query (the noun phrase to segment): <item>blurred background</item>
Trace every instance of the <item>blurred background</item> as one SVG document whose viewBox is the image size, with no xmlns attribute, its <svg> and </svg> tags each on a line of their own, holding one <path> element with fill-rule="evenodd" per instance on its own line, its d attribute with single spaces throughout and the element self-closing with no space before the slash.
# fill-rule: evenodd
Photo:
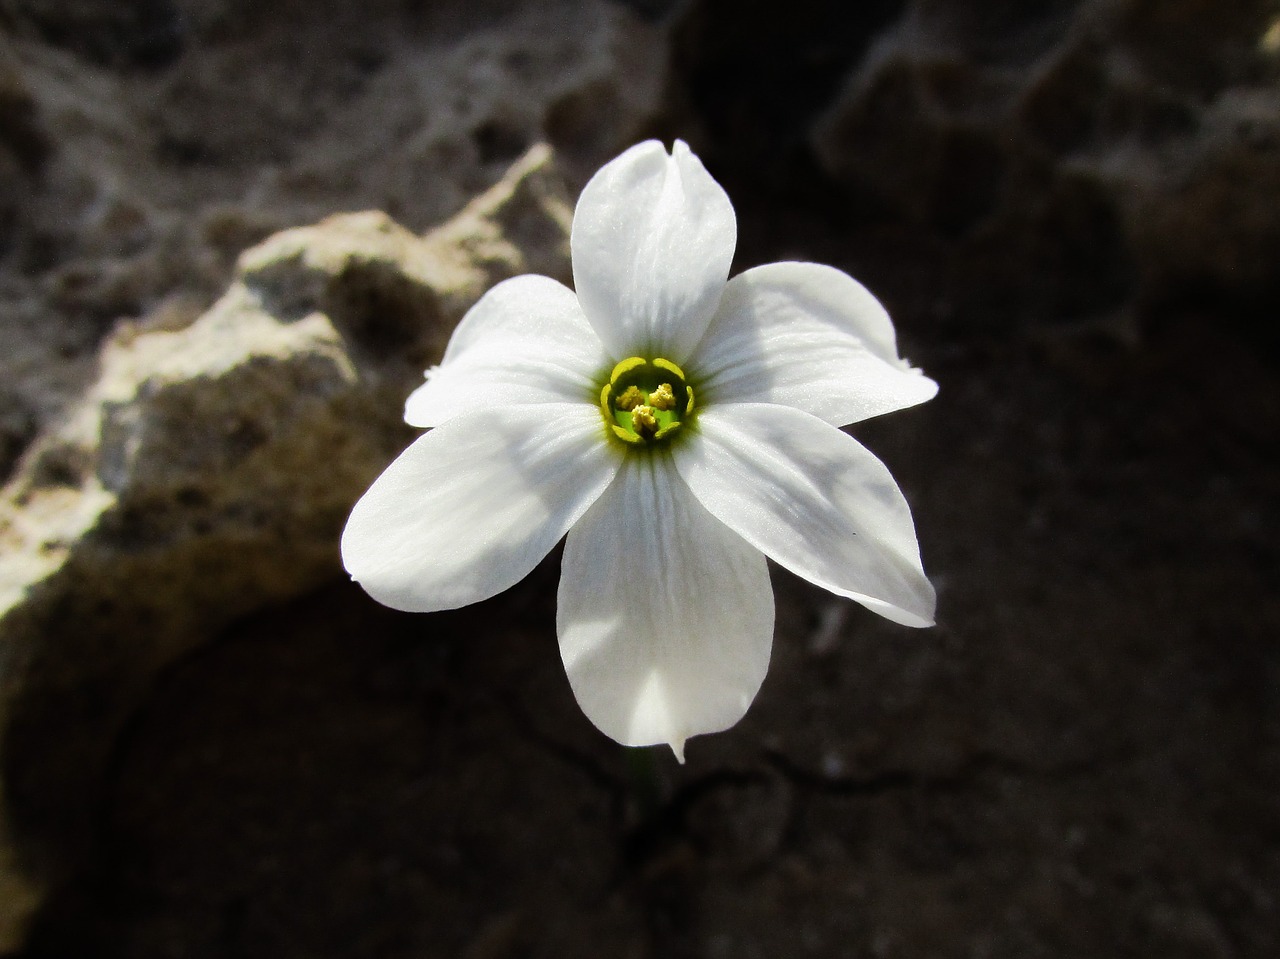
<svg viewBox="0 0 1280 959">
<path fill-rule="evenodd" d="M 279 0 L 0 0 L 0 630 L 0 954 L 16 957 L 975 957 L 1267 957 L 1280 955 L 1280 619 L 1275 449 L 1280 421 L 1280 6 L 1272 0 L 546 0 Z M 574 197 L 592 171 L 637 139 L 685 138 L 732 196 L 740 222 L 736 271 L 780 258 L 830 262 L 863 280 L 894 315 L 903 353 L 941 383 L 933 403 L 853 428 L 903 484 L 940 602 L 937 628 L 909 632 L 774 568 L 778 615 L 773 667 L 740 726 L 690 743 L 685 767 L 658 751 L 656 796 L 575 707 L 553 635 L 558 554 L 503 596 L 453 613 L 411 617 L 379 607 L 341 574 L 336 540 L 352 502 L 414 434 L 398 421 L 402 403 L 467 307 L 497 279 L 532 270 L 568 279 L 567 232 Z"/>
</svg>

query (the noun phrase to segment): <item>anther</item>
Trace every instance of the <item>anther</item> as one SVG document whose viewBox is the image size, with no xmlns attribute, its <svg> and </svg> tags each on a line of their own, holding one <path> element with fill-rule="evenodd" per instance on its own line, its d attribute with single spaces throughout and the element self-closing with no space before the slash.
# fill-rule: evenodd
<svg viewBox="0 0 1280 959">
<path fill-rule="evenodd" d="M 675 435 L 690 418 L 693 408 L 693 392 L 686 382 L 683 371 L 675 364 L 661 357 L 650 359 L 634 356 L 618 362 L 613 368 L 609 381 L 601 386 L 599 405 L 606 425 L 616 439 L 630 446 L 647 447 L 663 444 Z"/>
<path fill-rule="evenodd" d="M 653 407 L 646 405 L 640 405 L 631 410 L 633 429 L 640 436 L 653 435 L 657 430 L 658 426 Z"/>
<path fill-rule="evenodd" d="M 617 407 L 622 410 L 627 411 L 633 411 L 636 407 L 645 403 L 646 397 L 645 393 L 633 384 L 625 389 L 617 401 Z"/>
<path fill-rule="evenodd" d="M 648 394 L 648 404 L 654 408 L 659 410 L 666 411 L 673 409 L 675 404 L 674 392 L 670 383 L 662 383 L 656 390 Z"/>
</svg>

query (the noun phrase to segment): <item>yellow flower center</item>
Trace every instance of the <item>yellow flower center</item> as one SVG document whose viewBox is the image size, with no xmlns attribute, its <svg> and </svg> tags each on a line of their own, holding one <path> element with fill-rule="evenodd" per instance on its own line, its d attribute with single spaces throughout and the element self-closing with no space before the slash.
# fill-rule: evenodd
<svg viewBox="0 0 1280 959">
<path fill-rule="evenodd" d="M 600 392 L 600 409 L 611 435 L 630 446 L 646 446 L 667 441 L 691 419 L 694 409 L 694 394 L 681 369 L 671 361 L 661 358 L 630 357 L 618 363 Z"/>
</svg>

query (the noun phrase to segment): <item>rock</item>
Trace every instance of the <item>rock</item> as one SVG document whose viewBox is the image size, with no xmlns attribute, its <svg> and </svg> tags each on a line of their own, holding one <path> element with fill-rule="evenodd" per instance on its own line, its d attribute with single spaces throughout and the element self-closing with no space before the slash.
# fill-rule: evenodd
<svg viewBox="0 0 1280 959">
<path fill-rule="evenodd" d="M 1266 299 L 1280 283 L 1280 215 L 1274 205 L 1260 199 L 1280 195 L 1280 98 L 1276 89 L 1233 89 L 1216 98 L 1201 114 L 1198 137 L 1173 143 L 1152 189 L 1135 194 L 1128 205 L 1130 232 L 1147 281 L 1149 295 L 1167 298 L 1190 292 L 1229 290 L 1238 298 Z"/>
<path fill-rule="evenodd" d="M 4 385 L 25 417 L 0 423 L 0 479 L 35 436 L 49 428 L 92 382 L 99 345 L 115 323 L 164 313 L 200 311 L 227 287 L 238 253 L 276 231 L 344 211 L 379 208 L 415 232 L 442 222 L 487 188 L 534 142 L 552 142 L 563 168 L 577 179 L 637 139 L 661 106 L 668 61 L 661 31 L 608 0 L 562 0 L 540 5 L 452 0 L 423 7 L 390 0 L 352 4 L 265 4 L 233 0 L 135 0 L 131 2 L 17 0 L 3 6 L 0 39 L 0 341 Z"/>
<path fill-rule="evenodd" d="M 1280 263 L 1280 209 L 1259 199 L 1273 195 L 1280 162 L 1280 62 L 1260 41 L 1274 15 L 1265 2 L 1233 4 L 1230 14 L 1203 0 L 1050 3 L 1020 7 L 1015 16 L 1001 0 L 972 4 L 915 0 L 847 78 L 843 90 L 811 129 L 811 145 L 823 170 L 840 185 L 870 229 L 908 234 L 915 249 L 932 249 L 952 317 L 978 318 L 994 333 L 1024 322 L 1088 322 L 1199 291 L 1243 301 L 1276 289 Z"/>
<path fill-rule="evenodd" d="M 503 180 L 438 229 L 420 238 L 379 212 L 346 214 L 278 234 L 241 256 L 236 280 L 212 308 L 185 327 L 179 319 L 122 326 L 103 347 L 100 376 L 60 429 L 37 440 L 0 500 L 0 717 L 7 835 L 0 849 L 0 881 L 15 890 L 0 901 L 0 945 L 12 948 L 41 891 L 66 876 L 91 843 L 92 810 L 116 735 L 157 671 L 239 615 L 301 593 L 341 573 L 336 544 L 350 504 L 413 435 L 399 420 L 404 398 L 439 354 L 462 312 L 499 279 L 536 269 L 567 280 L 570 204 L 548 147 L 538 146 L 520 160 Z"/>
<path fill-rule="evenodd" d="M 21 25 L 32 30 L 54 45 L 65 47 L 96 61 L 123 66 L 156 66 L 170 61 L 181 50 L 182 22 L 178 8 L 169 0 L 130 0 L 123 2 L 108 0 L 12 0 L 9 14 Z"/>
<path fill-rule="evenodd" d="M 9 946 L 46 885 L 66 875 L 88 842 L 91 797 L 117 729 L 156 669 L 237 614 L 293 594 L 337 571 L 336 534 L 349 503 L 408 436 L 399 421 L 399 406 L 466 307 L 495 280 L 528 269 L 565 277 L 570 209 L 561 179 L 577 180 L 641 135 L 663 103 L 667 58 L 662 31 L 605 0 L 561 0 L 545 5 L 445 2 L 418 11 L 396 0 L 310 5 L 144 0 L 132 2 L 17 0 L 0 8 L 0 482 L 8 481 L 0 507 L 0 716 L 4 815 L 0 826 L 0 951 Z M 556 144 L 556 173 L 542 147 L 504 174 L 534 143 Z M 380 209 L 384 214 L 333 215 L 351 209 Z M 423 240 L 413 234 L 449 221 Z"/>
</svg>

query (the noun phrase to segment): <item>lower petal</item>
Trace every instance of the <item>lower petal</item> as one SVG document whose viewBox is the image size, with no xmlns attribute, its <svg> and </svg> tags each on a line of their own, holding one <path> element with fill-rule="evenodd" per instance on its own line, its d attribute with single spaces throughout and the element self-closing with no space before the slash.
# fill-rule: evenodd
<svg viewBox="0 0 1280 959">
<path fill-rule="evenodd" d="M 463 414 L 421 437 L 394 461 L 355 505 L 341 539 L 343 566 L 377 601 L 400 610 L 423 612 L 455 608 L 491 597 L 520 581 L 550 550 L 601 494 L 619 468 L 617 455 L 603 435 L 598 409 L 585 404 L 547 404 L 501 408 Z"/>
<path fill-rule="evenodd" d="M 765 557 L 700 506 L 676 472 L 668 455 L 629 456 L 615 480 L 568 535 L 564 556 L 557 617 L 561 653 L 573 691 L 585 714 L 602 732 L 626 746 L 668 743 L 683 762 L 683 743 L 690 736 L 724 730 L 741 719 L 758 691 L 769 663 L 774 619 L 773 596 Z"/>
</svg>

